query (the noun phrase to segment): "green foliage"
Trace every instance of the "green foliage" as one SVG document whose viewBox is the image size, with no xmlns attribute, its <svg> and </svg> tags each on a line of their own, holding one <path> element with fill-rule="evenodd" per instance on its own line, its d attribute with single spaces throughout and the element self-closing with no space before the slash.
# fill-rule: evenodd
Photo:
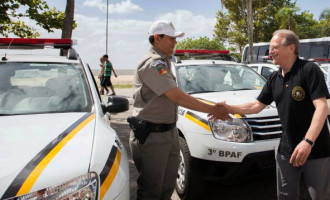
<svg viewBox="0 0 330 200">
<path fill-rule="evenodd" d="M 308 38 L 324 37 L 330 35 L 330 8 L 327 8 L 322 11 L 319 22 L 314 19 L 312 14 L 307 11 L 298 14 L 299 9 L 290 0 L 278 0 L 274 1 L 268 0 L 269 1 L 261 0 L 253 0 L 252 4 L 253 22 L 253 43 L 262 42 L 266 42 L 270 41 L 272 34 L 275 30 L 284 28 L 293 30 L 301 39 Z M 222 0 L 221 2 L 227 10 L 227 13 L 219 10 L 216 16 L 217 21 L 214 29 L 214 37 L 223 42 L 227 42 L 232 45 L 233 45 L 242 53 L 243 48 L 248 42 L 247 15 L 247 8 L 245 0 Z"/>
<path fill-rule="evenodd" d="M 313 38 L 319 37 L 319 31 L 316 27 L 318 26 L 318 22 L 313 18 L 313 14 L 309 13 L 309 11 L 305 11 L 298 15 L 296 13 L 294 16 L 295 20 L 297 23 L 296 28 L 292 30 L 298 35 L 300 39 Z"/>
<path fill-rule="evenodd" d="M 330 20 L 330 7 L 323 9 L 319 17 L 319 20 L 325 20 L 329 22 Z"/>
<path fill-rule="evenodd" d="M 300 10 L 298 7 L 282 7 L 275 15 L 275 20 L 277 20 L 281 23 L 280 24 L 279 28 L 281 29 L 296 30 L 297 22 L 295 18 L 296 18 L 296 12 Z"/>
<path fill-rule="evenodd" d="M 230 44 L 235 46 L 241 52 L 243 48 L 248 42 L 247 12 L 247 8 L 246 1 L 242 0 L 224 0 L 223 4 L 227 10 L 227 14 L 219 10 L 216 16 L 217 22 L 214 28 L 214 37 L 215 37 L 224 42 L 228 42 Z M 288 0 L 267 1 L 261 0 L 253 0 L 252 4 L 253 24 L 253 42 L 260 42 L 269 41 L 272 36 L 272 34 L 279 26 L 279 21 L 274 20 L 275 16 L 279 9 L 285 6 L 290 6 L 293 4 Z"/>
<path fill-rule="evenodd" d="M 182 41 L 178 42 L 176 46 L 176 49 L 195 49 L 212 50 L 218 50 L 225 49 L 224 45 L 223 44 L 220 40 L 216 39 L 211 40 L 207 37 L 200 37 L 199 39 L 187 38 Z"/>
<path fill-rule="evenodd" d="M 61 29 L 63 26 L 63 22 L 65 14 L 64 12 L 58 11 L 54 8 L 50 8 L 44 0 L 1 0 L 0 7 L 0 34 L 6 37 L 11 33 L 21 38 L 26 37 L 30 37 L 34 38 L 40 36 L 36 29 L 25 24 L 22 17 L 28 17 L 36 22 L 36 24 L 49 32 L 53 32 L 55 28 L 56 29 Z M 20 10 L 25 10 L 25 13 L 16 13 Z"/>
</svg>

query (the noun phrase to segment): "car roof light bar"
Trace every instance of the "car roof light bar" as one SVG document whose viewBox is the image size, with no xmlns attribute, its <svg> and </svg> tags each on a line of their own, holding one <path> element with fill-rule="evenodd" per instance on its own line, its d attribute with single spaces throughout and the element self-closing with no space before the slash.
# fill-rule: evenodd
<svg viewBox="0 0 330 200">
<path fill-rule="evenodd" d="M 174 55 L 178 56 L 185 55 L 227 55 L 231 52 L 228 50 L 198 50 L 194 49 L 192 50 L 175 50 Z"/>
<path fill-rule="evenodd" d="M 38 46 L 42 47 L 47 46 L 51 46 L 59 48 L 71 47 L 72 45 L 76 44 L 76 41 L 71 39 L 65 38 L 60 39 L 54 38 L 0 38 L 0 46 L 7 46 L 9 50 L 11 46 L 12 47 L 17 48 L 17 46 L 23 46 L 21 47 L 28 46 Z"/>
</svg>

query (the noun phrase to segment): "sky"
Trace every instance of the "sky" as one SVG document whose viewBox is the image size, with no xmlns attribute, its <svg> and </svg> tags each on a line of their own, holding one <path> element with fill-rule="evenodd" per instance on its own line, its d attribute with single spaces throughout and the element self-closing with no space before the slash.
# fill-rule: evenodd
<svg viewBox="0 0 330 200">
<path fill-rule="evenodd" d="M 221 5 L 220 0 L 108 0 L 109 4 L 108 27 L 108 51 L 109 57 L 115 69 L 135 69 L 139 61 L 150 47 L 148 40 L 148 30 L 154 20 L 165 19 L 172 21 L 177 31 L 181 31 L 185 32 L 185 38 L 197 38 L 206 36 L 212 38 L 214 26 L 216 22 L 216 14 L 218 10 L 226 11 Z M 88 62 L 92 69 L 99 69 L 99 58 L 106 53 L 106 16 L 107 0 L 75 0 L 75 20 L 79 26 L 73 32 L 72 38 L 77 40 L 77 44 L 75 48 L 84 61 Z M 301 11 L 309 10 L 314 15 L 314 19 L 318 19 L 321 12 L 326 6 L 330 6 L 330 0 L 297 0 L 297 5 Z M 66 0 L 45 0 L 50 7 L 56 7 L 58 10 L 65 11 Z M 41 37 L 48 38 L 60 38 L 62 32 L 58 29 L 53 33 L 49 33 L 41 29 L 36 26 L 37 30 L 41 33 Z M 33 26 L 34 22 L 27 20 L 27 24 Z M 180 37 L 177 41 L 182 41 Z"/>
</svg>

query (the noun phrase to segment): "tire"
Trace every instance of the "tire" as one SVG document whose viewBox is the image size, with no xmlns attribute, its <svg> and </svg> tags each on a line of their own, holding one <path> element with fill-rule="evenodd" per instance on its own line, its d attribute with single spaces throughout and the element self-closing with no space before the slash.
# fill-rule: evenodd
<svg viewBox="0 0 330 200">
<path fill-rule="evenodd" d="M 198 169 L 197 160 L 191 157 L 189 149 L 187 144 L 184 138 L 180 137 L 179 139 L 180 149 L 180 159 L 177 178 L 176 181 L 176 191 L 181 200 L 196 200 L 201 199 L 202 196 L 205 191 L 207 182 L 200 177 L 198 171 Z"/>
</svg>

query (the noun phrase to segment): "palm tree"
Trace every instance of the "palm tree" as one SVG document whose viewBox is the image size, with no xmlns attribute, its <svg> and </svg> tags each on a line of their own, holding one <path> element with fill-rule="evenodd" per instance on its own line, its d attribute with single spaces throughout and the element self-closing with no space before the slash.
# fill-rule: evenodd
<svg viewBox="0 0 330 200">
<path fill-rule="evenodd" d="M 281 8 L 275 16 L 275 20 L 276 19 L 280 21 L 280 28 L 284 29 L 288 29 L 294 31 L 296 30 L 297 23 L 294 17 L 295 13 L 300 10 L 299 8 L 295 6 L 296 7 L 285 7 Z"/>
</svg>

